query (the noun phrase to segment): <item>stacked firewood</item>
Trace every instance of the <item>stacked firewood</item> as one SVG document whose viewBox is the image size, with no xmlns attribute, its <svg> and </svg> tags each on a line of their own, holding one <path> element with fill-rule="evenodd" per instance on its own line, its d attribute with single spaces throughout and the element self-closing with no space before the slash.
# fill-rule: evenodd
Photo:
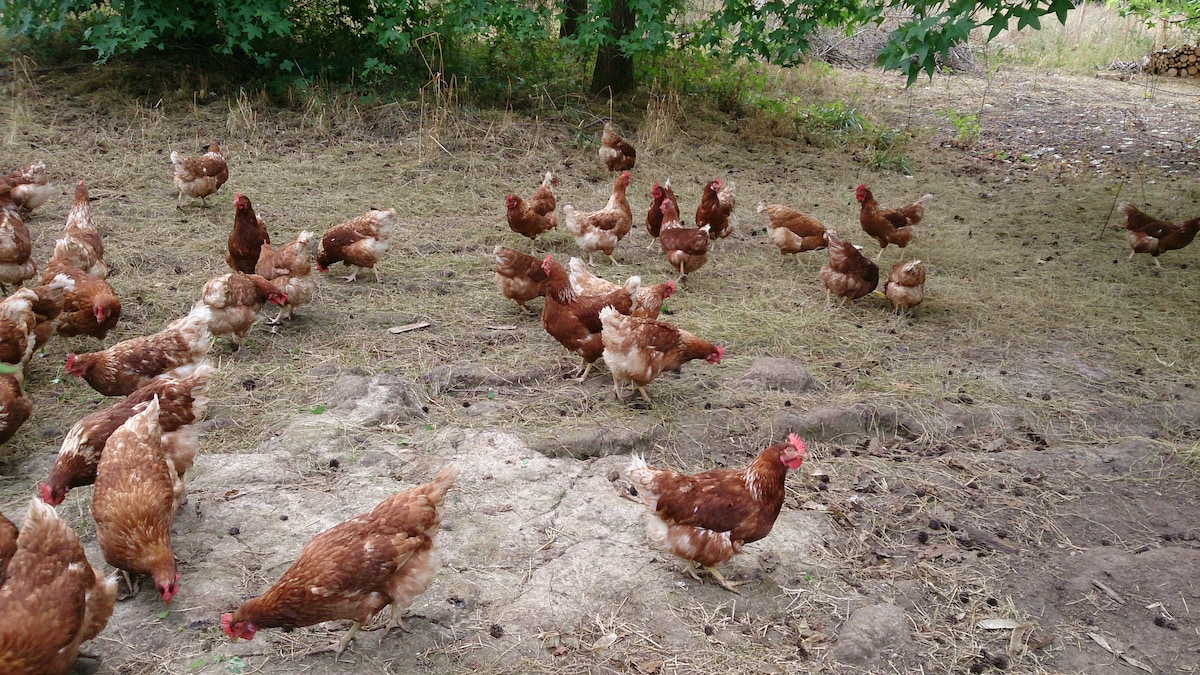
<svg viewBox="0 0 1200 675">
<path fill-rule="evenodd" d="M 1195 45 L 1187 45 L 1179 47 L 1158 50 L 1152 53 L 1145 58 L 1142 69 L 1144 73 L 1159 74 L 1174 77 L 1194 77 L 1200 74 L 1200 49 Z"/>
</svg>

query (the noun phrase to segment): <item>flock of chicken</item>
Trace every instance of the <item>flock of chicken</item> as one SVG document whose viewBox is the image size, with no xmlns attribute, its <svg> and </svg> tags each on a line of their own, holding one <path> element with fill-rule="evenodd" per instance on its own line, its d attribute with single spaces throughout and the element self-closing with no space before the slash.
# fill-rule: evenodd
<svg viewBox="0 0 1200 675">
<path fill-rule="evenodd" d="M 179 591 L 179 577 L 170 539 L 174 516 L 185 496 L 183 479 L 199 447 L 195 425 L 205 414 L 213 368 L 206 360 L 217 336 L 230 335 L 237 350 L 266 302 L 281 307 L 272 325 L 290 318 L 292 310 L 311 299 L 314 292 L 312 234 L 302 231 L 294 241 L 276 249 L 247 197 L 238 193 L 225 259 L 233 272 L 209 279 L 191 310 L 156 333 L 121 341 L 102 351 L 68 354 L 64 372 L 82 378 L 99 393 L 122 399 L 79 420 L 66 435 L 55 463 L 31 504 L 20 532 L 0 513 L 0 673 L 64 673 L 70 669 L 80 644 L 102 631 L 114 608 L 117 584 L 91 567 L 73 530 L 59 520 L 53 507 L 62 503 L 72 488 L 93 484 L 92 512 L 101 553 L 109 564 L 126 574 L 148 575 L 165 604 Z M 21 217 L 44 204 L 51 194 L 44 165 L 38 162 L 0 178 L 0 285 L 6 296 L 0 303 L 0 444 L 8 441 L 34 412 L 24 389 L 24 370 L 31 357 L 57 333 L 65 340 L 84 334 L 103 339 L 121 318 L 121 303 L 108 278 L 102 239 L 93 222 L 88 191 L 80 180 L 65 226 L 34 288 L 20 286 L 37 275 L 29 228 Z M 318 558 L 324 561 L 331 543 L 367 549 L 348 551 L 386 581 L 402 568 L 437 567 L 428 561 L 442 497 L 458 472 L 452 464 L 432 484 L 396 495 L 356 521 L 374 534 L 338 539 L 336 527 L 325 534 Z M 320 272 L 339 261 L 352 267 L 351 282 L 362 268 L 372 268 L 386 246 L 396 213 L 377 209 L 329 229 L 316 246 L 315 261 Z M 202 156 L 188 158 L 173 152 L 174 182 L 181 196 L 206 199 L 228 180 L 228 166 L 215 143 Z M 407 597 L 404 607 L 433 579 L 430 571 L 416 575 L 425 582 L 402 584 L 383 595 L 321 618 L 369 618 L 385 605 Z M 295 626 L 305 615 L 277 617 L 250 601 L 224 627 L 231 636 L 251 637 L 256 626 Z M 300 595 L 318 592 L 337 579 L 323 573 L 299 583 Z M 281 593 L 298 574 L 288 572 L 270 592 Z M 360 568 L 342 581 L 360 585 L 365 578 Z M 315 555 L 301 551 L 299 575 L 315 564 L 300 565 Z M 287 601 L 299 606 L 310 603 L 294 596 Z"/>
<path fill-rule="evenodd" d="M 206 359 L 217 335 L 231 335 L 237 349 L 265 303 L 281 306 L 276 325 L 314 295 L 312 233 L 276 249 L 246 196 L 238 194 L 225 259 L 232 271 L 207 281 L 191 311 L 154 334 L 126 340 L 99 352 L 69 355 L 64 370 L 118 401 L 79 420 L 69 431 L 46 481 L 40 484 L 20 531 L 0 513 L 0 673 L 66 673 L 83 643 L 102 631 L 113 611 L 118 583 L 90 566 L 77 536 L 54 511 L 72 488 L 94 483 L 92 509 L 100 551 L 108 563 L 128 575 L 148 575 L 165 604 L 180 590 L 170 537 L 175 513 L 185 496 L 183 479 L 197 452 L 196 422 L 204 416 L 213 369 Z M 250 640 L 261 627 L 302 627 L 334 619 L 353 619 L 354 627 L 333 647 L 339 656 L 362 625 L 390 604 L 391 626 L 403 627 L 399 613 L 431 584 L 441 563 L 435 541 L 445 497 L 460 471 L 451 462 L 428 483 L 390 496 L 370 511 L 315 536 L 273 587 L 220 618 L 224 634 Z M 10 439 L 33 412 L 23 390 L 25 365 L 53 335 L 104 337 L 122 315 L 82 180 L 66 223 L 35 288 L 20 288 L 37 274 L 23 217 L 50 197 L 44 165 L 33 164 L 0 179 L 0 284 L 7 296 L 0 303 L 0 444 Z M 624 383 L 632 383 L 648 403 L 647 383 L 695 358 L 718 364 L 725 350 L 657 318 L 677 279 L 646 287 L 636 275 L 620 286 L 593 275 L 579 257 L 564 266 L 549 255 L 541 259 L 501 246 L 494 251 L 497 287 L 519 305 L 544 295 L 541 323 L 550 335 L 581 358 L 580 380 L 601 357 L 612 374 L 618 400 Z M 744 470 L 715 470 L 691 476 L 649 466 L 636 456 L 628 469 L 632 496 L 651 512 L 647 530 L 655 543 L 694 566 L 704 566 L 726 589 L 738 592 L 715 568 L 770 532 L 782 506 L 786 474 L 805 460 L 805 444 L 794 435 L 765 449 Z M 705 185 L 692 227 L 684 226 L 670 181 L 653 186 L 645 225 L 681 281 L 706 264 L 711 240 L 729 236 L 736 226 L 734 186 L 717 179 Z M 876 290 L 879 267 L 815 218 L 780 205 L 761 205 L 773 242 L 784 255 L 826 248 L 829 261 L 819 271 L 828 295 L 855 300 Z M 637 153 L 608 123 L 601 138 L 600 160 L 617 175 L 608 205 L 593 213 L 562 206 L 565 226 L 590 261 L 598 251 L 612 259 L 617 243 L 632 230 L 632 214 L 626 195 Z M 377 209 L 328 230 L 316 246 L 315 261 L 320 272 L 339 260 L 351 267 L 350 282 L 384 252 L 397 212 Z M 908 245 L 930 195 L 901 208 L 883 209 L 865 185 L 856 190 L 861 226 L 881 247 Z M 1200 227 L 1200 219 L 1175 224 L 1154 220 L 1123 203 L 1131 247 L 1155 255 L 1188 245 Z M 528 201 L 510 193 L 505 199 L 509 226 L 532 240 L 558 225 L 555 178 L 549 173 Z M 228 167 L 215 142 L 200 158 L 171 155 L 179 195 L 205 200 L 228 180 Z M 882 293 L 901 312 L 921 303 L 925 273 L 918 260 L 894 265 Z"/>
<path fill-rule="evenodd" d="M 657 318 L 664 300 L 676 292 L 676 280 L 643 287 L 640 276 L 631 276 L 621 287 L 590 274 L 581 258 L 571 258 L 568 271 L 550 255 L 540 259 L 508 247 L 497 246 L 494 251 L 496 287 L 522 308 L 535 297 L 546 297 L 540 320 L 546 331 L 568 350 L 583 357 L 578 379 L 582 381 L 601 357 L 613 376 L 615 396 L 621 400 L 623 383 L 632 383 L 647 403 L 652 402 L 644 387 L 665 371 L 673 371 L 695 358 L 718 364 L 725 353 L 722 348 Z M 715 178 L 704 185 L 692 226 L 684 226 L 670 180 L 652 185 L 645 223 L 653 247 L 655 239 L 680 282 L 707 263 L 711 241 L 728 237 L 737 227 L 735 185 Z M 874 291 L 880 282 L 878 265 L 815 218 L 782 205 L 760 205 L 756 209 L 767 217 L 771 240 L 784 255 L 828 248 L 828 262 L 818 273 L 829 295 L 836 295 L 844 301 L 860 298 Z M 563 223 L 590 264 L 598 251 L 612 260 L 616 245 L 632 230 L 633 218 L 627 196 L 637 152 L 610 123 L 605 124 L 598 157 L 616 176 L 609 202 L 600 210 L 585 213 L 568 204 L 562 207 Z M 903 249 L 912 239 L 931 194 L 901 208 L 882 208 L 864 184 L 856 190 L 863 230 L 880 243 L 880 254 L 891 243 Z M 513 231 L 533 240 L 559 224 L 554 186 L 558 180 L 549 172 L 527 201 L 512 193 L 505 197 L 507 223 Z M 919 260 L 895 263 L 882 292 L 898 311 L 908 310 L 923 301 L 925 274 Z"/>
</svg>

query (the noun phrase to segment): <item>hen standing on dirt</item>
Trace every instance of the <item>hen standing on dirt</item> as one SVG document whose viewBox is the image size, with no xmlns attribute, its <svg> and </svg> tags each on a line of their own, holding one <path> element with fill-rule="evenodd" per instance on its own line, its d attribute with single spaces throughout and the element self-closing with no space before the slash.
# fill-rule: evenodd
<svg viewBox="0 0 1200 675">
<path fill-rule="evenodd" d="M 636 497 L 651 513 L 647 528 L 650 538 L 659 546 L 688 562 L 687 572 L 698 581 L 695 564 L 703 565 L 723 587 L 737 593 L 733 586 L 715 567 L 727 561 L 740 552 L 744 544 L 760 540 L 769 534 L 782 508 L 787 470 L 799 468 L 806 457 L 805 444 L 793 433 L 786 443 L 778 443 L 764 450 L 743 470 L 718 469 L 690 476 L 649 466 L 640 456 L 635 456 L 627 472 L 636 490 Z"/>
<path fill-rule="evenodd" d="M 610 122 L 605 122 L 601 137 L 601 143 L 598 153 L 601 161 L 610 172 L 627 171 L 634 168 L 636 161 L 636 151 L 634 147 L 620 136 L 616 127 Z"/>
<path fill-rule="evenodd" d="M 1127 238 L 1131 248 L 1130 261 L 1136 253 L 1147 253 L 1153 256 L 1155 266 L 1162 269 L 1157 257 L 1166 251 L 1182 249 L 1192 242 L 1200 228 L 1200 217 L 1181 223 L 1175 223 L 1158 219 L 1141 212 L 1133 204 L 1122 203 L 1117 207 L 1126 217 L 1124 226 L 1127 231 Z"/>
<path fill-rule="evenodd" d="M 337 262 L 343 262 L 352 268 L 352 273 L 343 279 L 352 283 L 363 268 L 374 269 L 377 283 L 382 283 L 382 278 L 375 267 L 379 258 L 388 248 L 388 241 L 396 219 L 396 210 L 390 208 L 385 210 L 371 210 L 361 216 L 333 227 L 325 232 L 318 246 L 316 260 L 318 271 L 329 272 L 329 267 Z"/>
<path fill-rule="evenodd" d="M 459 467 L 452 462 L 441 469 L 432 482 L 390 496 L 370 511 L 333 527 L 317 535 L 304 546 L 295 562 L 269 590 L 221 617 L 221 630 L 233 639 L 252 639 L 259 628 L 297 628 L 345 618 L 355 622 L 351 629 L 336 645 L 336 661 L 362 625 L 389 604 L 392 608 L 388 630 L 394 627 L 404 628 L 399 612 L 429 587 L 442 563 L 435 539 L 440 526 L 445 495 L 459 474 Z"/>
<path fill-rule="evenodd" d="M 181 204 L 183 196 L 201 199 L 203 206 L 207 207 L 206 197 L 216 193 L 229 177 L 228 166 L 217 142 L 213 142 L 208 148 L 206 153 L 199 157 L 187 157 L 173 151 L 170 156 L 173 167 L 173 182 L 178 191 L 178 199 Z"/>
<path fill-rule="evenodd" d="M 183 495 L 183 485 L 173 464 L 161 451 L 160 406 L 157 396 L 139 413 L 129 418 L 108 438 L 97 468 L 92 506 L 98 540 L 106 562 L 129 573 L 150 575 L 163 602 L 167 605 L 178 590 L 179 577 L 171 544 L 171 531 L 175 514 Z"/>
<path fill-rule="evenodd" d="M 23 526 L 13 545 L 0 547 L 0 634 L 0 671 L 6 675 L 63 675 L 70 672 L 78 654 L 80 643 L 92 639 L 104 629 L 112 613 L 116 595 L 116 583 L 91 567 L 76 533 L 58 516 L 53 508 L 34 499 L 30 503 Z M 11 523 L 0 514 L 0 521 L 6 524 L 2 531 L 12 534 Z"/>
<path fill-rule="evenodd" d="M 582 382 L 587 376 L 595 361 L 601 357 L 604 349 L 601 333 L 602 325 L 599 316 L 601 310 L 610 306 L 622 314 L 630 314 L 641 283 L 640 277 L 634 276 L 627 280 L 625 286 L 601 295 L 582 295 L 575 290 L 565 269 L 548 254 L 541 265 L 547 276 L 545 284 L 545 300 L 541 321 L 544 329 L 565 348 L 581 356 L 583 363 L 577 373 L 577 381 Z"/>
<path fill-rule="evenodd" d="M 253 274 L 260 256 L 262 244 L 270 244 L 270 237 L 263 221 L 255 212 L 249 199 L 241 194 L 237 194 L 234 201 L 235 211 L 233 227 L 228 238 L 225 259 L 230 268 L 237 272 Z"/>
<path fill-rule="evenodd" d="M 857 247 L 841 239 L 836 230 L 827 230 L 824 236 L 827 242 L 828 262 L 819 269 L 819 277 L 827 289 L 826 304 L 829 305 L 831 292 L 844 300 L 853 300 L 871 293 L 879 283 L 879 270 L 876 264 L 861 254 Z"/>
<path fill-rule="evenodd" d="M 855 198 L 861 204 L 859 218 L 862 229 L 880 244 L 880 251 L 875 258 L 877 262 L 883 251 L 890 244 L 894 244 L 903 250 L 916 234 L 916 228 L 923 220 L 925 207 L 925 203 L 932 199 L 933 194 L 926 194 L 913 203 L 895 208 L 884 208 L 875 199 L 871 191 L 864 183 L 856 188 Z"/>
</svg>

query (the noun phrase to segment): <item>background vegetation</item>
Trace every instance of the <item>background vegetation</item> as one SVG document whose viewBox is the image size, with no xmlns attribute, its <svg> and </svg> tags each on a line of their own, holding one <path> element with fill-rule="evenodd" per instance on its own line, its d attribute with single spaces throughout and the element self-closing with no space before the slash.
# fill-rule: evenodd
<svg viewBox="0 0 1200 675">
<path fill-rule="evenodd" d="M 763 2 L 697 0 L 535 0 L 519 3 L 454 0 L 421 3 L 414 0 L 254 0 L 243 3 L 203 0 L 182 4 L 169 0 L 13 0 L 0 15 L 0 25 L 7 36 L 86 50 L 101 64 L 117 56 L 157 52 L 207 67 L 238 68 L 277 87 L 328 81 L 396 91 L 415 91 L 436 71 L 446 80 L 470 81 L 483 92 L 534 87 L 617 92 L 660 79 L 664 54 L 680 52 L 718 58 L 727 63 L 750 60 L 790 66 L 803 60 L 820 31 L 852 32 L 859 26 L 884 23 L 890 33 L 877 55 L 882 66 L 906 72 L 910 85 L 921 72 L 932 74 L 947 51 L 975 34 L 988 42 L 1009 29 L 1040 28 L 1047 17 L 1062 24 L 1076 7 L 1072 0 L 990 0 L 945 2 L 928 0 L 767 0 Z M 1200 0 L 1112 0 L 1119 12 L 1159 26 L 1191 30 L 1200 18 Z"/>
</svg>

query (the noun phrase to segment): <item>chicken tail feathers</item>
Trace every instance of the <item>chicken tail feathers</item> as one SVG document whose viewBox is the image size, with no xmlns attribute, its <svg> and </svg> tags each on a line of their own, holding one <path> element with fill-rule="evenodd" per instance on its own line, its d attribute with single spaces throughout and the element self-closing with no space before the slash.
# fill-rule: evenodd
<svg viewBox="0 0 1200 675">
<path fill-rule="evenodd" d="M 427 486 L 429 497 L 438 503 L 441 503 L 445 495 L 453 485 L 461 470 L 457 463 L 451 462 L 444 466 Z"/>
</svg>

